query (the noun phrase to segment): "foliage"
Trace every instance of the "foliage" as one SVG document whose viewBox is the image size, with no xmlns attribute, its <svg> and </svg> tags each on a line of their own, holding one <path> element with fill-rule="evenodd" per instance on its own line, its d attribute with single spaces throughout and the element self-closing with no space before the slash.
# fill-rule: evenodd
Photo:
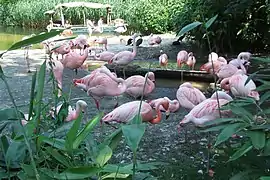
<svg viewBox="0 0 270 180">
<path fill-rule="evenodd" d="M 126 137 L 128 145 L 130 145 L 135 154 L 140 141 L 144 133 L 145 125 L 141 124 L 132 125 L 125 125 L 106 137 L 102 142 L 98 143 L 93 137 L 93 130 L 102 118 L 102 112 L 84 124 L 82 122 L 83 117 L 82 112 L 77 119 L 71 122 L 63 122 L 68 114 L 69 103 L 65 94 L 58 98 L 57 93 L 57 86 L 53 76 L 50 77 L 53 83 L 52 92 L 53 101 L 45 102 L 43 99 L 43 95 L 45 84 L 46 67 L 49 60 L 45 60 L 37 73 L 33 74 L 31 91 L 30 92 L 29 117 L 26 125 L 22 125 L 22 120 L 26 120 L 24 114 L 18 109 L 5 76 L 0 65 L 0 78 L 4 81 L 14 107 L 0 110 L 0 175 L 1 179 L 55 179 L 90 179 L 127 178 L 131 175 L 144 175 L 145 178 L 153 176 L 144 172 L 155 168 L 161 163 L 152 163 L 136 162 L 136 156 L 132 164 L 110 164 L 109 161 L 113 155 L 113 151 L 117 147 L 122 137 L 122 133 Z M 1 55 L 9 51 L 17 49 L 30 44 L 39 43 L 62 32 L 63 31 L 53 31 L 49 33 L 42 33 L 25 40 L 16 43 Z M 49 113 L 50 107 L 55 106 L 62 102 L 63 104 L 56 118 L 52 118 Z"/>
</svg>

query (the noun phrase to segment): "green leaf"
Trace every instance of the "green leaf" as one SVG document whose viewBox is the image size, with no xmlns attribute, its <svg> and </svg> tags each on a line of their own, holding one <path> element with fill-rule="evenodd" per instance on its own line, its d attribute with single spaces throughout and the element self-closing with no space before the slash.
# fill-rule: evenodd
<svg viewBox="0 0 270 180">
<path fill-rule="evenodd" d="M 205 28 L 208 29 L 214 22 L 217 18 L 218 16 L 218 14 L 208 20 L 205 24 Z"/>
<path fill-rule="evenodd" d="M 233 113 L 234 114 L 239 116 L 244 119 L 246 123 L 247 122 L 250 123 L 253 119 L 253 115 L 248 111 L 244 108 L 240 107 L 235 107 L 235 106 L 231 108 L 231 110 Z"/>
<path fill-rule="evenodd" d="M 35 172 L 33 171 L 33 167 L 31 165 L 23 164 L 22 163 L 21 167 L 24 171 L 27 176 L 31 177 L 35 177 Z"/>
<path fill-rule="evenodd" d="M 65 146 L 69 151 L 73 150 L 73 142 L 75 141 L 77 134 L 78 131 L 81 123 L 82 118 L 82 114 L 81 112 L 79 116 L 75 121 L 74 119 L 75 123 L 74 121 L 73 125 L 67 134 L 65 145 Z"/>
<path fill-rule="evenodd" d="M 69 159 L 67 159 L 64 155 L 60 154 L 57 150 L 51 147 L 46 147 L 46 150 L 47 154 L 51 155 L 51 157 L 55 159 L 64 166 L 68 168 L 72 166 L 69 161 Z"/>
<path fill-rule="evenodd" d="M 73 125 L 75 121 L 69 121 L 71 122 L 66 122 L 59 127 L 49 134 L 49 137 L 54 138 L 61 138 L 59 139 L 66 137 L 66 136 L 68 132 L 71 128 Z"/>
<path fill-rule="evenodd" d="M 9 109 L 4 109 L 0 110 L 0 121 L 5 120 L 18 120 L 18 119 L 15 108 L 7 108 Z M 23 113 L 19 111 L 19 115 L 20 117 L 18 118 L 23 119 L 24 119 L 24 115 Z"/>
<path fill-rule="evenodd" d="M 129 125 L 123 125 L 122 127 L 122 131 L 126 140 L 127 140 L 127 143 L 133 152 L 136 152 L 137 149 L 140 141 L 144 134 L 146 128 L 146 124 L 133 124 Z"/>
<path fill-rule="evenodd" d="M 270 176 L 264 176 L 260 177 L 260 179 L 258 180 L 270 180 Z"/>
<path fill-rule="evenodd" d="M 252 60 L 263 62 L 270 63 L 270 58 L 254 57 L 252 57 Z"/>
<path fill-rule="evenodd" d="M 234 134 L 241 130 L 247 126 L 245 123 L 234 123 L 236 124 L 232 124 L 226 125 L 228 126 L 224 128 L 218 136 L 216 142 L 214 146 L 218 146 L 221 143 L 227 140 L 228 139 Z"/>
<path fill-rule="evenodd" d="M 42 143 L 46 143 L 57 149 L 65 151 L 66 150 L 65 145 L 65 141 L 62 139 L 52 138 L 40 135 L 38 138 L 37 145 L 39 149 Z"/>
<path fill-rule="evenodd" d="M 264 102 L 270 98 L 270 91 L 267 91 L 267 92 L 260 96 L 259 105 L 263 104 Z"/>
<path fill-rule="evenodd" d="M 45 40 L 55 36 L 63 32 L 63 30 L 59 30 L 61 31 L 52 31 L 45 33 L 40 33 L 40 34 L 29 38 L 21 41 L 17 42 L 10 47 L 9 49 L 4 52 L 0 54 L 0 57 L 2 57 L 4 53 L 9 52 L 7 51 L 15 50 L 26 46 L 30 46 L 28 45 L 39 43 Z"/>
<path fill-rule="evenodd" d="M 115 149 L 121 140 L 122 138 L 123 132 L 122 134 L 122 129 L 120 129 L 122 128 L 118 129 L 111 134 L 111 135 L 106 137 L 106 138 L 102 144 L 103 145 L 107 145 L 113 150 Z"/>
<path fill-rule="evenodd" d="M 232 175 L 234 176 L 229 179 L 231 180 L 244 180 L 249 179 L 250 175 L 251 174 L 255 171 L 251 170 L 246 170 L 241 172 L 240 172 L 234 175 Z"/>
<path fill-rule="evenodd" d="M 168 165 L 167 163 L 159 162 L 152 162 L 142 163 L 138 161 L 137 163 L 136 170 L 139 171 L 147 171 L 157 169 L 159 168 L 156 166 L 164 165 Z M 131 164 L 124 166 L 127 168 L 132 168 L 133 164 L 131 162 Z"/>
<path fill-rule="evenodd" d="M 32 116 L 33 110 L 34 101 L 35 95 L 35 88 L 36 84 L 37 72 L 34 72 L 33 76 L 32 77 L 32 81 L 30 95 L 30 99 L 29 110 L 28 115 L 29 113 L 28 122 Z"/>
<path fill-rule="evenodd" d="M 250 131 L 249 130 L 248 135 L 250 138 L 253 145 L 256 149 L 260 149 L 264 147 L 265 145 L 265 132 L 261 131 Z"/>
<path fill-rule="evenodd" d="M 125 166 L 123 167 L 117 164 L 118 165 L 112 164 L 106 164 L 103 168 L 101 172 L 109 173 L 113 173 L 117 172 L 123 174 L 131 174 L 133 173 L 132 168 L 132 166 Z"/>
<path fill-rule="evenodd" d="M 101 167 L 104 166 L 111 157 L 112 155 L 112 151 L 109 146 L 106 146 L 100 150 L 99 153 L 99 154 L 96 159 L 96 163 Z"/>
<path fill-rule="evenodd" d="M 263 155 L 266 156 L 270 156 L 270 139 L 268 139 L 265 144 L 265 146 L 263 150 Z"/>
<path fill-rule="evenodd" d="M 80 167 L 76 167 L 68 169 L 62 173 L 60 173 L 60 178 L 58 179 L 67 179 L 71 180 L 72 179 L 76 180 L 80 179 L 89 178 L 94 176 L 98 174 L 98 173 L 101 169 L 96 167 L 90 166 L 82 166 Z"/>
<path fill-rule="evenodd" d="M 250 74 L 247 79 L 244 85 L 245 87 L 246 85 L 247 84 L 248 84 L 251 79 L 252 81 L 252 77 L 253 79 L 257 74 L 259 72 L 255 72 L 251 74 Z"/>
<path fill-rule="evenodd" d="M 6 155 L 9 145 L 9 140 L 8 142 L 7 136 L 3 135 L 1 137 L 1 143 L 0 141 L 1 146 L 1 150 L 4 154 L 4 157 Z"/>
<path fill-rule="evenodd" d="M 178 36 L 181 36 L 188 32 L 192 30 L 203 23 L 196 21 L 194 22 L 189 24 L 183 27 L 178 34 Z"/>
<path fill-rule="evenodd" d="M 112 178 L 110 179 L 114 178 L 125 179 L 129 176 L 129 174 L 125 174 L 115 173 L 111 173 L 109 174 L 103 175 L 101 178 L 101 179 L 105 179 Z"/>
<path fill-rule="evenodd" d="M 247 142 L 237 151 L 231 156 L 228 162 L 233 161 L 239 158 L 251 150 L 253 146 L 252 145 L 250 141 Z"/>
<path fill-rule="evenodd" d="M 15 168 L 20 168 L 20 163 L 22 163 L 26 157 L 26 155 L 27 149 L 24 142 L 22 141 L 12 141 L 9 145 L 9 146 L 6 153 L 6 161 L 10 167 Z"/>
<path fill-rule="evenodd" d="M 81 142 L 85 140 L 85 139 L 94 128 L 98 122 L 100 122 L 101 119 L 103 115 L 103 113 L 98 114 L 95 118 L 88 122 L 88 123 L 78 135 L 74 141 L 73 144 L 73 149 L 77 149 L 78 147 L 81 143 Z"/>
</svg>

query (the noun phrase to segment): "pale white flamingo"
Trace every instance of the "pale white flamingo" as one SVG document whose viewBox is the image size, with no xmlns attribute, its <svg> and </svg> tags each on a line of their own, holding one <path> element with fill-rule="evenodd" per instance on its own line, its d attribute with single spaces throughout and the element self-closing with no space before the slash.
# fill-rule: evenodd
<svg viewBox="0 0 270 180">
<path fill-rule="evenodd" d="M 233 100 L 231 96 L 222 91 L 217 91 L 217 93 L 215 92 L 212 96 L 194 107 L 180 122 L 178 128 L 189 122 L 191 122 L 195 124 L 197 126 L 201 126 L 205 123 L 209 121 L 212 121 L 220 117 L 218 106 L 217 95 L 218 93 L 218 98 L 220 107 L 221 107 L 226 104 Z M 231 111 L 226 110 L 223 110 L 222 112 L 221 110 L 221 115 L 229 115 L 227 114 Z"/>
<path fill-rule="evenodd" d="M 186 63 L 190 68 L 190 69 L 194 70 L 195 65 L 196 63 L 196 59 L 192 52 L 191 51 L 188 55 L 188 59 L 187 59 Z"/>
<path fill-rule="evenodd" d="M 102 122 L 109 124 L 113 122 L 122 123 L 127 123 L 133 119 L 139 113 L 140 101 L 132 101 L 127 103 L 123 104 L 112 111 L 106 115 L 102 118 Z M 146 102 L 142 101 L 141 109 L 140 113 L 143 122 L 148 122 L 152 124 L 156 124 L 161 122 L 162 116 L 160 109 L 162 106 L 166 111 L 166 119 L 168 118 L 169 114 L 169 109 L 168 111 L 169 106 L 169 102 L 165 99 L 164 99 L 158 103 L 154 111 L 151 105 Z M 158 115 L 155 118 L 154 114 Z"/>
<path fill-rule="evenodd" d="M 75 109 L 69 105 L 68 108 L 68 114 L 65 120 L 66 122 L 71 121 L 77 119 L 80 114 L 80 112 L 84 113 L 85 112 L 87 107 L 87 103 L 86 102 L 82 100 L 78 100 L 76 103 L 76 107 Z M 50 115 L 54 118 L 56 118 L 54 112 L 55 114 L 55 111 L 53 107 L 50 112 Z M 58 114 L 63 104 L 61 104 L 57 106 L 56 111 L 56 115 Z"/>
<path fill-rule="evenodd" d="M 178 52 L 177 57 L 177 64 L 178 68 L 181 68 L 183 63 L 184 65 L 186 63 L 188 59 L 188 55 L 187 51 L 183 50 L 182 50 Z"/>
<path fill-rule="evenodd" d="M 146 96 L 153 92 L 153 91 L 155 88 L 155 76 L 153 72 L 149 72 L 145 74 L 145 77 L 139 75 L 135 75 L 130 77 L 125 80 L 126 84 L 127 87 L 125 92 L 136 99 L 141 96 Z M 145 90 L 144 87 L 144 83 L 145 85 Z M 146 80 L 146 85 L 145 83 Z"/>
<path fill-rule="evenodd" d="M 177 99 L 171 100 L 167 97 L 164 97 L 164 98 L 160 98 L 148 101 L 148 102 L 152 107 L 156 108 L 157 106 L 160 102 L 160 101 L 164 101 L 162 100 L 165 99 L 169 102 L 169 111 L 175 113 L 173 112 L 177 112 L 179 110 L 180 106 L 179 101 Z M 161 105 L 160 110 L 162 111 L 166 111 Z"/>
<path fill-rule="evenodd" d="M 114 57 L 108 62 L 109 64 L 124 65 L 123 72 L 124 78 L 125 80 L 125 67 L 134 60 L 135 57 L 137 52 L 137 48 L 136 44 L 133 44 L 133 49 L 132 53 L 131 51 L 122 51 L 114 55 Z M 135 33 L 133 37 L 133 40 L 135 40 L 135 38 L 139 35 Z"/>
<path fill-rule="evenodd" d="M 178 90 L 177 91 L 176 96 L 179 102 L 180 106 L 185 108 L 188 109 L 192 109 L 197 105 L 206 99 L 205 95 L 198 89 L 192 86 L 192 84 L 188 82 L 186 82 L 180 85 Z"/>
<path fill-rule="evenodd" d="M 153 45 L 157 45 L 161 43 L 162 41 L 161 37 L 159 36 L 154 36 L 153 33 L 151 33 L 148 39 L 148 44 L 152 46 Z"/>
<path fill-rule="evenodd" d="M 246 81 L 248 78 L 248 76 L 244 74 L 245 73 L 241 70 L 238 70 L 234 75 L 228 78 L 223 79 L 221 82 L 221 88 L 225 89 L 226 90 L 230 90 L 234 96 L 247 97 L 252 97 L 256 100 L 259 100 L 260 98 L 259 94 L 256 90 L 256 86 L 252 79 L 245 85 Z"/>
<path fill-rule="evenodd" d="M 162 54 L 159 56 L 159 64 L 161 67 L 165 67 L 167 70 L 168 62 L 168 58 L 167 54 L 164 53 Z M 161 52 L 162 53 L 162 49 Z"/>
</svg>

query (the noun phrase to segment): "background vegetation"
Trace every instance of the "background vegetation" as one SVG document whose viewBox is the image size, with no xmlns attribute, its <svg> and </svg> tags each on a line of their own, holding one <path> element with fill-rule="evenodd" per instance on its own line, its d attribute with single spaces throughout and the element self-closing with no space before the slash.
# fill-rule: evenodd
<svg viewBox="0 0 270 180">
<path fill-rule="evenodd" d="M 213 25 L 210 35 L 211 44 L 217 52 L 249 50 L 250 51 L 265 51 L 269 46 L 270 38 L 269 34 L 270 12 L 270 6 L 269 1 L 259 0 L 230 0 L 232 1 L 223 0 L 139 0 L 135 2 L 130 0 L 114 0 L 110 1 L 104 0 L 90 0 L 93 2 L 110 3 L 113 7 L 113 19 L 118 18 L 122 18 L 126 20 L 130 29 L 137 30 L 144 34 L 157 33 L 162 33 L 170 31 L 176 31 L 188 24 L 195 21 L 205 21 L 216 14 L 220 15 Z M 49 17 L 43 14 L 45 11 L 50 10 L 58 3 L 72 1 L 70 0 L 40 0 L 36 1 L 26 0 L 2 0 L 0 3 L 0 24 L 8 26 L 11 25 L 27 27 L 45 28 L 48 23 Z M 67 18 L 69 18 L 73 24 L 78 23 L 82 23 L 82 9 L 70 9 L 65 12 Z M 203 48 L 206 44 L 206 40 L 202 29 L 196 29 L 196 31 L 189 32 L 189 39 L 195 39 L 198 44 Z M 106 10 L 89 10 L 85 9 L 88 18 L 94 19 L 97 21 L 100 15 L 106 15 Z"/>
</svg>

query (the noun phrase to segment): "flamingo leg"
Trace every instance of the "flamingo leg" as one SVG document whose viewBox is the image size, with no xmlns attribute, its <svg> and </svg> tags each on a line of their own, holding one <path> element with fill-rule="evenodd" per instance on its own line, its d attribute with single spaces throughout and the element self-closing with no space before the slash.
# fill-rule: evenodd
<svg viewBox="0 0 270 180">
<path fill-rule="evenodd" d="M 126 65 L 125 67 L 124 65 L 123 69 L 123 73 L 124 79 L 126 79 L 125 72 Z"/>
<path fill-rule="evenodd" d="M 117 95 L 115 101 L 116 99 L 116 105 L 115 103 L 114 109 L 118 107 L 118 96 Z"/>
</svg>

